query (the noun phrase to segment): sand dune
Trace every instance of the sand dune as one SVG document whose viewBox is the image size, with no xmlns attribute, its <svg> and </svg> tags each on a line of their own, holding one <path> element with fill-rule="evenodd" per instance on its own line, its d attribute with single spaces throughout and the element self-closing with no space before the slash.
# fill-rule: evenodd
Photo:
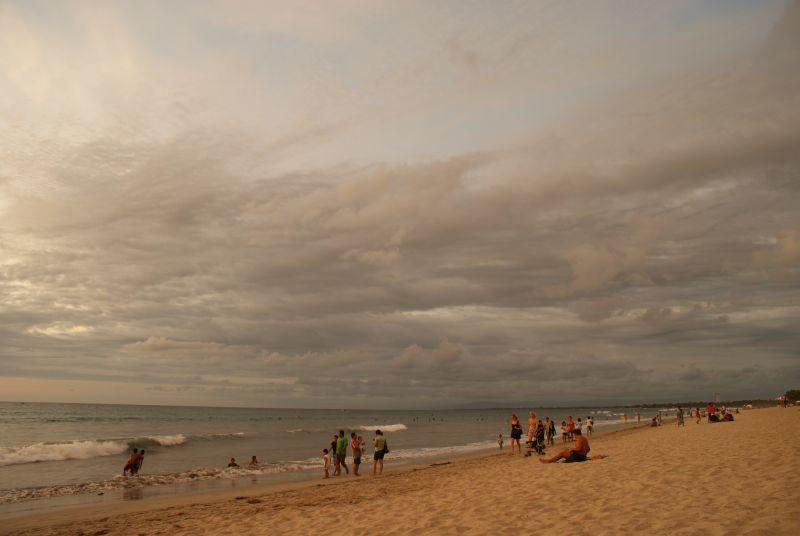
<svg viewBox="0 0 800 536">
<path fill-rule="evenodd" d="M 262 489 L 239 498 L 222 495 L 172 507 L 153 505 L 149 511 L 125 512 L 126 507 L 56 513 L 39 519 L 14 519 L 0 524 L 0 532 L 35 535 L 50 534 L 322 534 L 477 534 L 500 533 L 647 534 L 748 535 L 800 534 L 800 410 L 775 408 L 742 412 L 734 423 L 696 425 L 691 419 L 683 429 L 671 424 L 611 434 L 592 441 L 593 453 L 607 453 L 609 458 L 585 463 L 543 465 L 532 459 L 502 454 L 389 473 L 379 478 L 348 478 L 286 490 Z"/>
</svg>

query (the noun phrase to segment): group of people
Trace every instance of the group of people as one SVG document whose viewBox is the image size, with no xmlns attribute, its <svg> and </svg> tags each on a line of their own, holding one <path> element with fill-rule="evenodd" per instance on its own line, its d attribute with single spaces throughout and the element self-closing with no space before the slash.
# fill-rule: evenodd
<svg viewBox="0 0 800 536">
<path fill-rule="evenodd" d="M 733 415 L 729 409 L 723 406 L 718 408 L 712 403 L 708 403 L 705 411 L 708 423 L 727 422 L 735 421 Z M 697 415 L 697 423 L 699 423 L 701 418 L 699 408 L 696 408 Z"/>
<path fill-rule="evenodd" d="M 562 443 L 575 442 L 575 448 L 565 450 L 550 459 L 540 458 L 543 463 L 552 463 L 563 459 L 567 463 L 587 460 L 588 453 L 590 449 L 587 437 L 591 435 L 594 427 L 594 420 L 590 415 L 584 423 L 580 417 L 576 423 L 571 416 L 561 422 Z M 540 456 L 544 456 L 546 447 L 555 444 L 556 426 L 555 422 L 548 417 L 542 420 L 537 417 L 535 411 L 531 410 L 529 414 L 525 457 L 532 456 L 534 452 Z M 510 421 L 510 431 L 512 456 L 516 453 L 522 454 L 521 441 L 523 429 L 517 414 L 512 414 Z M 503 437 L 501 433 L 497 439 L 501 450 L 503 446 Z M 590 459 L 600 458 L 605 456 L 595 456 Z"/>
<path fill-rule="evenodd" d="M 323 449 L 323 479 L 331 476 L 330 469 L 332 463 L 334 468 L 332 476 L 339 476 L 343 467 L 346 475 L 350 473 L 346 460 L 348 447 L 352 450 L 353 464 L 353 476 L 360 476 L 359 472 L 362 456 L 366 451 L 366 444 L 362 436 L 358 435 L 354 432 L 351 432 L 349 441 L 343 429 L 337 434 L 333 435 L 330 447 Z M 373 460 L 372 475 L 382 474 L 385 456 L 389 451 L 387 442 L 382 431 L 377 429 L 373 441 Z"/>
</svg>

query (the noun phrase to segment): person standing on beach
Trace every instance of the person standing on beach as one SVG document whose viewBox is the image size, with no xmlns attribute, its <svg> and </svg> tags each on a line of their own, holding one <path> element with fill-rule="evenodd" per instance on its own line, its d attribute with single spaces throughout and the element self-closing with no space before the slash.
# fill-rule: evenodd
<svg viewBox="0 0 800 536">
<path fill-rule="evenodd" d="M 683 410 L 679 405 L 677 409 L 676 416 L 677 426 L 685 426 L 684 419 L 684 412 Z"/>
<path fill-rule="evenodd" d="M 556 434 L 556 429 L 555 422 L 548 417 L 549 425 L 548 429 L 549 433 L 548 445 L 554 445 L 554 438 Z"/>
<path fill-rule="evenodd" d="M 344 430 L 340 430 L 339 433 L 336 445 L 337 471 L 340 473 L 341 466 L 345 469 L 345 473 L 349 475 L 349 470 L 346 461 L 347 450 L 348 444 L 348 440 L 345 436 Z"/>
<path fill-rule="evenodd" d="M 640 424 L 641 420 L 641 415 L 638 411 L 636 414 L 637 418 L 637 424 Z"/>
<path fill-rule="evenodd" d="M 567 426 L 567 434 L 568 440 L 572 441 L 574 437 L 575 424 L 571 415 L 569 417 L 568 415 Z"/>
<path fill-rule="evenodd" d="M 341 467 L 340 469 L 338 458 L 336 454 L 337 447 L 338 441 L 338 435 L 334 434 L 331 443 L 329 451 L 329 455 L 330 455 L 333 461 L 334 467 L 333 476 L 338 476 L 340 473 Z"/>
<path fill-rule="evenodd" d="M 701 420 L 701 413 L 699 408 L 695 408 L 695 410 L 696 424 L 700 424 Z"/>
<path fill-rule="evenodd" d="M 562 420 L 561 427 L 562 439 L 562 443 L 566 443 L 568 439 L 567 425 L 566 421 Z"/>
<path fill-rule="evenodd" d="M 323 449 L 323 467 L 324 477 L 322 477 L 326 479 L 329 478 L 330 459 L 329 454 L 329 450 L 327 449 Z"/>
<path fill-rule="evenodd" d="M 388 451 L 388 446 L 381 430 L 375 430 L 376 435 L 373 441 L 374 453 L 374 459 L 373 463 L 372 476 L 378 474 L 382 474 L 384 463 L 384 458 Z"/>
<path fill-rule="evenodd" d="M 359 471 L 359 467 L 361 463 L 361 459 L 362 453 L 361 448 L 361 444 L 357 437 L 355 432 L 351 432 L 351 437 L 350 444 L 353 454 L 354 476 L 360 476 Z"/>
<path fill-rule="evenodd" d="M 498 442 L 499 448 L 501 451 L 503 447 L 504 439 L 502 433 L 500 433 L 498 437 Z"/>
<path fill-rule="evenodd" d="M 593 420 L 591 416 L 587 416 L 586 426 L 587 432 L 587 437 L 591 437 L 593 430 L 593 424 L 594 424 Z"/>
<path fill-rule="evenodd" d="M 550 443 L 551 435 L 550 424 L 551 426 L 551 421 L 549 417 L 546 417 L 544 424 L 545 430 L 545 445 L 549 445 Z"/>
<path fill-rule="evenodd" d="M 511 439 L 512 455 L 514 454 L 514 450 L 515 444 L 517 448 L 519 453 L 521 454 L 521 448 L 520 441 L 522 434 L 522 428 L 518 418 L 516 414 L 512 414 L 510 424 L 510 433 Z"/>
<path fill-rule="evenodd" d="M 533 448 L 534 438 L 538 422 L 534 409 L 529 412 L 528 426 L 527 439 L 527 452 L 526 456 L 530 455 L 531 451 Z"/>
</svg>

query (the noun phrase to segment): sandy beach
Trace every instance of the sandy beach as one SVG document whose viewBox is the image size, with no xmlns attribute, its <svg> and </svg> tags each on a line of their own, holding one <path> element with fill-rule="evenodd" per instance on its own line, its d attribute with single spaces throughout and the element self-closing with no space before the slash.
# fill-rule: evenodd
<svg viewBox="0 0 800 536">
<path fill-rule="evenodd" d="M 608 454 L 609 458 L 580 464 L 548 464 L 504 453 L 389 471 L 382 477 L 343 478 L 281 488 L 252 488 L 245 494 L 221 493 L 61 511 L 47 515 L 6 520 L 0 526 L 3 534 L 311 534 L 332 530 L 347 534 L 484 534 L 492 532 L 532 533 L 538 531 L 607 534 L 631 533 L 668 534 L 798 534 L 800 527 L 800 410 L 775 408 L 742 412 L 734 423 L 700 424 L 688 419 L 685 429 L 672 423 L 607 434 L 592 441 L 592 453 Z"/>
</svg>

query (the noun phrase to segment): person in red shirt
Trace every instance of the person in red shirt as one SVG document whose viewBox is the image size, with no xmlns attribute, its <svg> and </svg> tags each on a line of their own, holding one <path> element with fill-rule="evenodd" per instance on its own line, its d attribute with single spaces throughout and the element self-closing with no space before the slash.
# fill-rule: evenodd
<svg viewBox="0 0 800 536">
<path fill-rule="evenodd" d="M 567 427 L 567 435 L 569 440 L 574 440 L 574 437 L 575 423 L 573 420 L 572 416 L 568 416 Z"/>
</svg>

